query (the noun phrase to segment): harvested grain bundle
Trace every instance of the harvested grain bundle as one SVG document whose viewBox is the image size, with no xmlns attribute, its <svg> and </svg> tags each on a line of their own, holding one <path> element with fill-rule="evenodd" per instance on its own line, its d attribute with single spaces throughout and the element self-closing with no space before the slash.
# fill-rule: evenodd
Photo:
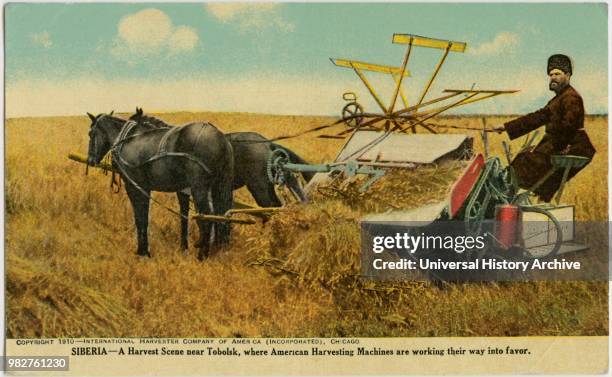
<svg viewBox="0 0 612 377">
<path fill-rule="evenodd" d="M 250 239 L 246 244 L 252 263 L 266 266 L 271 273 L 294 277 L 293 281 L 301 287 L 322 288 L 342 307 L 354 308 L 363 305 L 381 307 L 390 303 L 399 304 L 407 299 L 406 290 L 420 289 L 427 283 L 407 282 L 374 282 L 361 279 L 361 263 L 359 219 L 366 213 L 380 212 L 396 208 L 407 209 L 442 200 L 447 194 L 450 187 L 460 174 L 464 163 L 449 162 L 439 166 L 432 166 L 409 170 L 393 169 L 363 194 L 358 192 L 361 182 L 355 181 L 341 187 L 341 182 L 332 182 L 312 195 L 310 204 L 294 205 L 272 216 L 261 235 Z"/>
<path fill-rule="evenodd" d="M 110 297 L 85 287 L 67 282 L 54 274 L 37 269 L 33 264 L 24 259 L 9 254 L 7 262 L 7 312 L 7 337 L 32 337 L 37 338 L 54 336 L 59 333 L 66 337 L 86 337 L 124 336 L 133 326 L 128 310 L 123 307 Z"/>
<path fill-rule="evenodd" d="M 312 285 L 322 284 L 327 287 L 333 287 L 342 277 L 358 275 L 359 271 L 359 244 L 360 240 L 358 222 L 359 214 L 337 200 L 331 200 L 324 202 L 290 206 L 287 210 L 273 216 L 266 225 L 263 236 L 248 245 L 250 255 L 259 260 L 261 264 L 272 265 L 283 271 L 296 277 L 301 284 Z"/>
<path fill-rule="evenodd" d="M 369 177 L 359 176 L 351 182 L 344 184 L 342 177 L 314 188 L 311 192 L 311 197 L 314 202 L 318 202 L 333 199 L 338 199 L 348 206 L 362 213 L 378 213 L 396 209 L 409 209 L 441 201 L 445 198 L 451 185 L 456 181 L 465 166 L 463 161 L 448 161 L 438 165 L 422 166 L 412 169 L 402 169 L 396 168 L 387 170 L 386 174 L 378 180 L 366 191 L 362 193 L 358 191 L 362 184 Z"/>
<path fill-rule="evenodd" d="M 250 238 L 247 245 L 252 265 L 264 265 L 270 273 L 278 277 L 280 282 L 286 282 L 288 277 L 297 287 L 316 291 L 329 296 L 337 308 L 344 310 L 357 310 L 364 307 L 372 315 L 376 315 L 372 308 L 390 308 L 410 301 L 407 293 L 422 289 L 425 284 L 421 282 L 381 282 L 367 281 L 361 278 L 360 230 L 358 222 L 360 214 L 336 199 L 305 205 L 295 205 L 280 213 L 273 216 L 266 225 L 264 232 L 258 239 Z"/>
</svg>

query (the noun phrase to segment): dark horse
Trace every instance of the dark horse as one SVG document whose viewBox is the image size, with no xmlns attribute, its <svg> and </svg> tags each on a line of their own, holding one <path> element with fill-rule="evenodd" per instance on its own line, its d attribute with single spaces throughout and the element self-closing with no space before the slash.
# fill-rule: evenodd
<svg viewBox="0 0 612 377">
<path fill-rule="evenodd" d="M 124 181 L 127 194 L 133 207 L 138 239 L 138 255 L 149 256 L 147 232 L 151 191 L 177 192 L 182 213 L 187 213 L 189 206 L 189 197 L 180 191 L 190 188 L 198 213 L 222 215 L 231 208 L 233 203 L 232 190 L 234 164 L 231 144 L 227 140 L 221 131 L 211 124 L 203 122 L 194 122 L 178 127 L 159 127 L 147 124 L 136 125 L 135 121 L 128 121 L 106 114 L 94 115 L 87 113 L 92 122 L 89 134 L 88 164 L 97 165 L 110 150 L 114 169 L 118 171 Z M 199 258 L 203 259 L 209 255 L 212 226 L 210 222 L 198 220 L 200 235 L 200 245 Z M 215 224 L 214 243 L 221 244 L 229 242 L 230 226 L 226 223 Z M 188 216 L 181 215 L 182 227 L 186 232 Z"/>
<path fill-rule="evenodd" d="M 246 185 L 249 191 L 252 195 L 259 206 L 264 207 L 277 207 L 282 205 L 274 189 L 274 183 L 270 182 L 267 174 L 268 162 L 270 154 L 275 150 L 280 149 L 285 151 L 292 163 L 307 164 L 307 162 L 290 149 L 270 141 L 260 134 L 255 132 L 237 132 L 225 134 L 232 144 L 234 152 L 235 170 L 234 185 L 234 189 L 240 188 Z M 294 175 L 288 175 L 286 184 L 299 198 L 303 202 L 306 200 L 299 182 Z M 306 182 L 310 181 L 315 173 L 305 172 L 301 173 Z"/>
<path fill-rule="evenodd" d="M 282 204 L 275 192 L 274 185 L 268 178 L 267 171 L 268 158 L 273 150 L 280 149 L 286 151 L 292 163 L 308 163 L 291 150 L 278 144 L 271 142 L 263 136 L 255 132 L 237 132 L 225 134 L 227 138 L 231 143 L 234 155 L 234 177 L 233 190 L 238 189 L 246 185 L 259 207 L 280 207 Z M 152 116 L 144 115 L 142 108 L 137 108 L 135 113 L 129 118 L 141 124 L 148 124 L 154 127 L 173 127 L 162 120 Z M 294 193 L 301 195 L 302 191 L 297 180 L 290 174 L 286 183 Z M 308 182 L 313 177 L 314 173 L 302 173 L 303 178 Z M 305 197 L 299 199 L 305 201 Z"/>
</svg>

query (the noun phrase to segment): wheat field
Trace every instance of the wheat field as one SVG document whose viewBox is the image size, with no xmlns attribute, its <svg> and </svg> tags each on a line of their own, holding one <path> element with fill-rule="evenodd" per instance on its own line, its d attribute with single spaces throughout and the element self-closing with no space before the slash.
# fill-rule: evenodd
<svg viewBox="0 0 612 377">
<path fill-rule="evenodd" d="M 6 279 L 7 338 L 47 337 L 277 337 L 346 336 L 459 336 L 608 335 L 608 282 L 469 283 L 440 286 L 420 281 L 385 291 L 339 283 L 332 277 L 327 282 L 306 281 L 253 262 L 261 246 L 272 253 L 291 248 L 314 248 L 320 242 L 334 249 L 335 261 L 320 253 L 315 263 L 347 266 L 352 262 L 339 252 L 358 239 L 357 215 L 350 206 L 334 201 L 310 208 L 291 207 L 287 215 L 273 216 L 267 224 L 234 225 L 231 244 L 205 261 L 198 261 L 193 245 L 188 256 L 179 251 L 179 220 L 158 206 L 152 205 L 149 235 L 152 258 L 137 258 L 133 215 L 124 190 L 114 195 L 109 188 L 110 176 L 91 168 L 86 177 L 84 166 L 66 159 L 69 152 L 87 153 L 88 117 L 13 118 L 5 121 Z M 586 128 L 598 152 L 593 162 L 568 185 L 563 201 L 576 204 L 577 220 L 608 220 L 607 163 L 607 117 L 588 117 Z M 195 120 L 208 120 L 227 132 L 243 130 L 257 131 L 268 137 L 296 133 L 335 120 L 327 117 L 276 116 L 240 113 L 179 113 L 156 114 L 173 125 Z M 313 163 L 333 160 L 343 141 L 316 138 L 314 134 L 280 142 Z M 438 122 L 460 126 L 482 127 L 481 117 L 447 117 Z M 435 173 L 411 175 L 410 187 L 426 187 Z M 491 154 L 501 155 L 501 135 L 490 135 Z M 178 209 L 174 194 L 154 193 L 155 198 Z M 333 232 L 317 226 L 327 213 L 334 223 Z M 237 200 L 253 203 L 247 191 L 236 192 Z M 487 124 L 492 125 L 510 118 L 486 117 Z M 195 240 L 195 224 L 190 224 L 191 246 Z M 475 148 L 482 151 L 482 142 L 475 134 Z M 520 141 L 512 142 L 516 151 Z"/>
</svg>

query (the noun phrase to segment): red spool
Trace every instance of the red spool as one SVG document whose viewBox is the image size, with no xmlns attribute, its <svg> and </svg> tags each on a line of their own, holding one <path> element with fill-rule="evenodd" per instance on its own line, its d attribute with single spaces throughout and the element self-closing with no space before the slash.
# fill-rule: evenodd
<svg viewBox="0 0 612 377">
<path fill-rule="evenodd" d="M 503 248 L 509 248 L 515 244 L 519 230 L 519 209 L 517 206 L 509 204 L 505 204 L 496 206 L 495 216 L 496 220 L 495 227 L 495 236 Z"/>
</svg>

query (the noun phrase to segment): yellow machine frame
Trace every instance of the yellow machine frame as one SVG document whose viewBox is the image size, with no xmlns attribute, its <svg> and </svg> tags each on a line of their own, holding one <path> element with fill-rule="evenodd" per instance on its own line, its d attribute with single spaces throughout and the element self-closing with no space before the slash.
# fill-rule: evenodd
<svg viewBox="0 0 612 377">
<path fill-rule="evenodd" d="M 439 73 L 450 52 L 464 53 L 468 43 L 455 41 L 438 39 L 409 34 L 401 34 L 395 33 L 391 41 L 395 44 L 407 45 L 401 65 L 396 67 L 367 63 L 353 60 L 329 58 L 336 66 L 353 69 L 374 99 L 382 111 L 382 114 L 363 113 L 354 115 L 351 117 L 359 117 L 358 128 L 366 127 L 377 128 L 373 125 L 384 120 L 384 128 L 389 130 L 391 122 L 394 126 L 393 129 L 402 132 L 409 128 L 416 133 L 416 126 L 420 125 L 433 133 L 437 132 L 424 122 L 447 110 L 504 94 L 514 93 L 518 90 L 485 90 L 463 89 L 446 89 L 443 96 L 427 101 L 425 99 L 432 85 Z M 407 68 L 411 53 L 414 46 L 418 47 L 439 49 L 443 52 L 430 77 L 419 95 L 415 105 L 410 106 L 402 87 L 404 77 L 409 77 L 410 73 Z M 363 70 L 388 74 L 393 78 L 395 85 L 390 104 L 387 106 L 364 75 Z M 421 111 L 421 108 L 459 96 L 463 96 L 452 103 L 442 106 Z M 398 96 L 401 98 L 404 108 L 395 111 Z M 352 131 L 347 129 L 338 135 L 343 135 Z M 362 123 L 363 118 L 368 120 Z"/>
</svg>

